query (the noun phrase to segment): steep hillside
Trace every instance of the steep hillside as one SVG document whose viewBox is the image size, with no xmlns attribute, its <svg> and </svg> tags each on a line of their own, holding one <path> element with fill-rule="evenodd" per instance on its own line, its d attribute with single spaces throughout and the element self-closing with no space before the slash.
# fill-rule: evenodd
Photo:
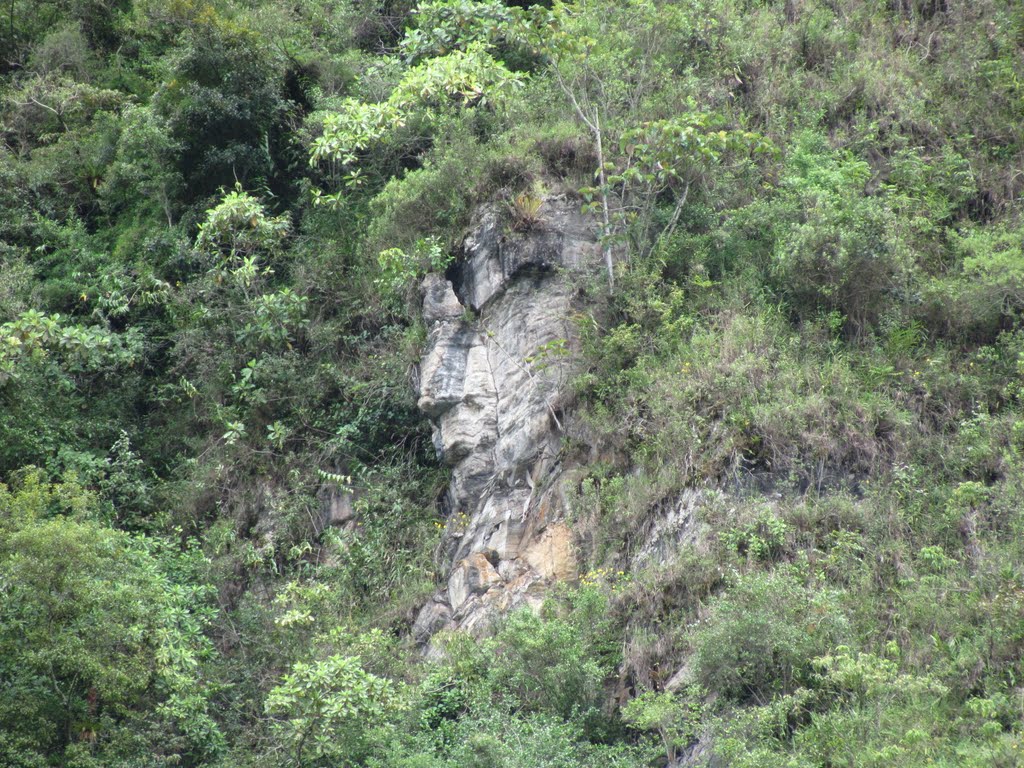
<svg viewBox="0 0 1024 768">
<path fill-rule="evenodd" d="M 504 768 L 647 766 L 1018 766 L 1024 718 L 1024 6 L 1014 0 L 585 0 L 530 3 L 495 0 L 9 0 L 0 14 L 0 764 L 14 768 L 129 766 Z"/>
</svg>

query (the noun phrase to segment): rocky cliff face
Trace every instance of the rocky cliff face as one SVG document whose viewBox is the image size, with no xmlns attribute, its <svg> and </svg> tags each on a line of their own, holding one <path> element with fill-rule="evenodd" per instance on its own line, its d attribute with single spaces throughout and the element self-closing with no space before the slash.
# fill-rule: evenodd
<svg viewBox="0 0 1024 768">
<path fill-rule="evenodd" d="M 559 450 L 567 400 L 566 389 L 576 343 L 571 315 L 580 277 L 598 267 L 601 257 L 594 223 L 579 212 L 578 204 L 560 197 L 545 198 L 536 221 L 527 230 L 511 230 L 499 206 L 483 206 L 463 247 L 463 257 L 447 277 L 429 275 L 422 284 L 423 316 L 430 332 L 418 373 L 419 407 L 432 419 L 437 454 L 454 469 L 448 496 L 450 515 L 444 545 L 448 584 L 421 610 L 413 632 L 422 643 L 443 628 L 482 629 L 491 617 L 522 604 L 538 604 L 548 583 L 577 577 L 571 533 L 565 522 L 566 504 Z"/>
</svg>

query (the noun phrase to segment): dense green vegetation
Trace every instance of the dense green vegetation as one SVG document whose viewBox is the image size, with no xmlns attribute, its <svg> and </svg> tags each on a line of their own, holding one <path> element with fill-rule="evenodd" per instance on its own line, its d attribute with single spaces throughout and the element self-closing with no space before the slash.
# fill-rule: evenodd
<svg viewBox="0 0 1024 768">
<path fill-rule="evenodd" d="M 14 768 L 121 766 L 659 766 L 681 757 L 731 766 L 1016 766 L 1024 745 L 1024 4 L 1011 0 L 588 0 L 539 4 L 494 0 L 7 0 L 0 13 L 0 764 Z M 438 583 L 434 553 L 446 524 L 436 501 L 446 482 L 406 375 L 423 342 L 413 281 L 452 262 L 475 204 L 500 198 L 526 224 L 546 190 L 571 194 L 602 229 L 607 271 L 587 286 L 583 371 L 573 383 L 577 411 L 562 452 L 584 468 L 572 514 L 587 577 L 553 591 L 541 613 L 514 612 L 484 641 L 444 635 L 426 659 L 408 636 L 413 617 Z M 683 494 L 697 497 L 699 543 L 661 562 L 638 559 L 656 514 Z M 357 527 L 323 529 L 324 499 L 352 487 Z"/>
</svg>

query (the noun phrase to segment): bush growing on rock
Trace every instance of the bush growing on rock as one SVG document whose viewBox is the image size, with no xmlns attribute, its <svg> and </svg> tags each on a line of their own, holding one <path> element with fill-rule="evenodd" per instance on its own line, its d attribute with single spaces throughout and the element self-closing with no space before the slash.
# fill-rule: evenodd
<svg viewBox="0 0 1024 768">
<path fill-rule="evenodd" d="M 813 684 L 813 659 L 825 655 L 837 645 L 849 642 L 851 628 L 840 607 L 840 592 L 827 589 L 814 589 L 788 568 L 765 573 L 753 573 L 740 577 L 736 585 L 710 604 L 707 616 L 694 626 L 691 636 L 694 652 L 694 673 L 701 685 L 735 701 L 765 703 L 775 696 L 792 693 L 799 687 Z"/>
</svg>

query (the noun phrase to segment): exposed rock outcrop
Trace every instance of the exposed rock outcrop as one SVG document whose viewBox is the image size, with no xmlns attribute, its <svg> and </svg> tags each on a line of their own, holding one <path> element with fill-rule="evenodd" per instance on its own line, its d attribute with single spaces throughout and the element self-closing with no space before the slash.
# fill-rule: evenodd
<svg viewBox="0 0 1024 768">
<path fill-rule="evenodd" d="M 549 582 L 577 578 L 571 531 L 564 522 L 566 505 L 558 454 L 567 398 L 566 386 L 577 342 L 571 316 L 580 276 L 599 267 L 601 256 L 595 223 L 580 213 L 578 204 L 559 196 L 544 199 L 536 222 L 526 231 L 514 231 L 504 222 L 499 206 L 483 206 L 465 243 L 463 257 L 447 277 L 429 275 L 422 284 L 423 316 L 430 332 L 419 370 L 419 406 L 434 423 L 434 443 L 440 458 L 454 468 L 448 495 L 450 517 L 444 545 L 448 573 L 447 586 L 421 611 L 413 630 L 421 642 L 445 627 L 483 628 L 491 617 L 522 604 L 538 604 Z"/>
</svg>

